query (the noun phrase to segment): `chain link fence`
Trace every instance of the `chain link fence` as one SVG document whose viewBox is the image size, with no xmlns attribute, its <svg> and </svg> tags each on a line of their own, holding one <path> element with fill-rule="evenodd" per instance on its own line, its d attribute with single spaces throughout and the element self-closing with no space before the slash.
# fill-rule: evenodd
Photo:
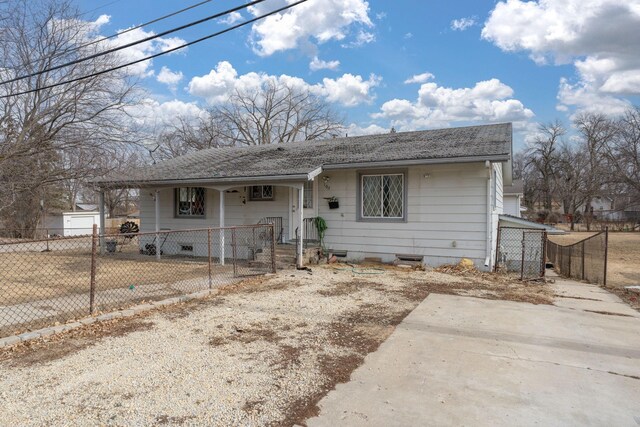
<svg viewBox="0 0 640 427">
<path fill-rule="evenodd" d="M 601 284 L 606 286 L 607 272 L 608 236 L 608 228 L 606 230 L 583 240 L 570 245 L 561 245 L 548 240 L 547 245 L 547 259 L 553 266 L 555 271 L 559 274 L 563 276 L 587 281 L 591 283 Z"/>
<path fill-rule="evenodd" d="M 536 230 L 525 228 L 503 227 L 499 227 L 498 233 L 496 257 L 495 270 L 498 271 L 515 272 L 520 273 L 520 280 L 528 280 L 541 278 L 545 276 L 545 245 L 547 238 L 545 230 Z"/>
<path fill-rule="evenodd" d="M 158 300 L 222 286 L 248 276 L 275 272 L 275 244 L 273 224 L 187 230 L 164 230 L 157 233 L 116 233 L 81 236 L 0 242 L 0 337 L 28 329 L 33 329 L 103 311 L 121 308 L 141 302 Z"/>
</svg>

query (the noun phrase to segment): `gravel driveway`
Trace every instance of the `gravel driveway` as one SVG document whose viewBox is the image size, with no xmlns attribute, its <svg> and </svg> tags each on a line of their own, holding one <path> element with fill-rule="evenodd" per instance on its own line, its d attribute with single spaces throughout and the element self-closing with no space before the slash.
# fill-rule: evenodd
<svg viewBox="0 0 640 427">
<path fill-rule="evenodd" d="M 390 335 L 396 325 L 431 292 L 481 296 L 494 299 L 503 298 L 545 303 L 550 301 L 550 291 L 546 286 L 515 284 L 508 280 L 493 282 L 485 277 L 461 277 L 435 272 L 409 271 L 394 268 L 374 269 L 325 266 L 308 271 L 286 271 L 274 277 L 255 279 L 226 287 L 220 295 L 158 310 L 136 318 L 91 325 L 76 331 L 0 353 L 0 412 L 5 425 L 294 425 L 318 413 L 316 403 L 338 383 L 346 382 L 355 368 Z"/>
</svg>

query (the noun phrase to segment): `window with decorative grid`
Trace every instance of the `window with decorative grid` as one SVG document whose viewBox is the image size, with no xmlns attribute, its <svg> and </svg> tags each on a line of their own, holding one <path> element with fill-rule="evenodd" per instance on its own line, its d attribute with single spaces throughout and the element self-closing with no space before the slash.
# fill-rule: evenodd
<svg viewBox="0 0 640 427">
<path fill-rule="evenodd" d="M 303 208 L 307 209 L 313 208 L 313 181 L 306 181 L 304 185 L 303 202 Z"/>
<path fill-rule="evenodd" d="M 361 175 L 360 190 L 360 215 L 362 219 L 395 219 L 400 220 L 404 219 L 404 207 L 405 187 L 404 183 L 405 175 L 402 173 L 394 174 L 365 174 Z"/>
<path fill-rule="evenodd" d="M 270 185 L 264 185 L 260 186 L 254 186 L 250 187 L 249 192 L 249 199 L 252 201 L 269 201 L 274 200 L 274 187 Z"/>
<path fill-rule="evenodd" d="M 180 217 L 205 217 L 205 189 L 201 187 L 182 187 L 180 188 L 176 188 L 176 215 Z"/>
</svg>

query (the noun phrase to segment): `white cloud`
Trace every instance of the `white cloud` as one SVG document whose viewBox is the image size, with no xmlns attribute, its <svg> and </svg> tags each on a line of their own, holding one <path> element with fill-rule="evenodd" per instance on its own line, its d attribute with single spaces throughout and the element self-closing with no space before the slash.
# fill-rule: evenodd
<svg viewBox="0 0 640 427">
<path fill-rule="evenodd" d="M 132 62 L 157 53 L 165 51 L 187 42 L 179 37 L 165 38 L 161 38 L 152 40 L 129 47 L 117 52 L 122 62 Z M 105 48 L 111 48 L 128 44 L 154 35 L 154 32 L 148 32 L 140 28 L 121 34 L 114 38 L 104 43 Z M 148 77 L 154 74 L 152 67 L 153 63 L 151 59 L 130 66 L 126 68 L 126 72 L 132 75 L 140 77 Z"/>
<path fill-rule="evenodd" d="M 372 124 L 366 127 L 362 127 L 352 122 L 347 128 L 346 135 L 351 136 L 372 135 L 388 133 L 390 132 L 390 128 L 385 128 L 376 124 Z"/>
<path fill-rule="evenodd" d="M 531 58 L 539 64 L 573 64 L 576 68 L 578 82 L 569 85 L 565 79 L 560 85 L 559 98 L 561 110 L 576 107 L 580 109 L 597 109 L 608 114 L 607 108 L 618 103 L 614 97 L 640 94 L 640 26 L 640 0 L 546 0 L 532 1 L 508 0 L 499 2 L 492 11 L 482 31 L 482 37 L 492 42 L 505 51 L 528 51 Z"/>
<path fill-rule="evenodd" d="M 404 81 L 405 84 L 420 83 L 424 83 L 433 78 L 434 78 L 434 75 L 430 73 L 427 72 L 415 75 Z"/>
<path fill-rule="evenodd" d="M 112 16 L 104 14 L 99 16 L 96 20 L 91 23 L 94 27 L 94 29 L 97 29 L 109 23 Z"/>
<path fill-rule="evenodd" d="M 521 101 L 513 98 L 513 89 L 496 79 L 478 82 L 472 88 L 448 88 L 439 86 L 434 82 L 425 83 L 421 85 L 418 94 L 417 100 L 395 99 L 386 102 L 382 105 L 379 113 L 372 114 L 374 118 L 388 120 L 399 130 L 410 130 L 437 127 L 446 127 L 458 122 L 468 123 L 473 122 L 526 122 L 535 115 L 530 109 L 525 108 Z"/>
<path fill-rule="evenodd" d="M 475 24 L 476 22 L 474 17 L 464 17 L 459 19 L 455 19 L 451 21 L 450 28 L 455 31 L 464 31 Z"/>
<path fill-rule="evenodd" d="M 324 94 L 329 102 L 334 102 L 339 103 L 345 106 L 355 106 L 364 103 L 372 102 L 373 98 L 371 94 L 372 89 L 380 84 L 381 78 L 373 74 L 366 81 L 360 75 L 345 74 L 336 80 L 323 78 Z"/>
<path fill-rule="evenodd" d="M 229 15 L 225 18 L 219 19 L 220 23 L 228 25 L 232 25 L 242 20 L 243 19 L 242 14 L 236 11 L 229 13 Z"/>
<path fill-rule="evenodd" d="M 336 60 L 328 61 L 320 60 L 316 55 L 310 63 L 309 67 L 311 71 L 316 71 L 324 69 L 335 70 L 339 67 L 340 61 Z"/>
<path fill-rule="evenodd" d="M 168 85 L 171 89 L 175 90 L 175 88 L 179 82 L 183 79 L 184 75 L 181 71 L 175 72 L 171 71 L 167 66 L 163 66 L 158 74 L 156 78 L 158 82 Z"/>
<path fill-rule="evenodd" d="M 202 115 L 206 112 L 195 103 L 189 103 L 177 100 L 173 100 L 165 102 L 160 102 L 154 99 L 148 98 L 139 103 L 134 106 L 127 107 L 127 111 L 136 127 L 153 132 L 178 123 L 178 119 L 183 118 L 189 121 Z"/>
<path fill-rule="evenodd" d="M 280 51 L 297 48 L 302 43 L 312 39 L 319 43 L 323 43 L 333 40 L 345 40 L 349 35 L 352 26 L 359 26 L 372 27 L 373 23 L 369 17 L 369 4 L 363 0 L 324 0 L 306 2 L 281 13 L 272 15 L 253 25 L 251 38 L 254 50 L 258 55 L 267 56 Z M 287 4 L 287 0 L 272 0 L 248 8 L 251 14 L 257 16 Z M 361 30 L 356 37 L 355 43 L 359 42 L 363 43 L 368 36 Z"/>
<path fill-rule="evenodd" d="M 413 34 L 410 32 L 409 32 L 404 35 L 404 39 L 409 39 L 413 38 Z"/>
<path fill-rule="evenodd" d="M 210 105 L 225 103 L 236 90 L 242 92 L 256 91 L 263 85 L 270 82 L 285 84 L 291 87 L 307 90 L 316 95 L 323 97 L 329 102 L 338 103 L 349 107 L 371 102 L 374 98 L 372 91 L 382 80 L 373 74 L 366 80 L 359 75 L 345 74 L 336 79 L 324 78 L 322 83 L 311 84 L 298 77 L 283 75 L 278 76 L 262 73 L 250 72 L 241 76 L 228 61 L 222 61 L 217 64 L 216 68 L 205 75 L 192 78 L 188 86 L 189 92 L 193 95 L 205 98 Z"/>
<path fill-rule="evenodd" d="M 353 48 L 360 47 L 364 45 L 375 41 L 376 39 L 375 34 L 362 30 L 360 30 L 354 40 L 348 43 L 342 44 L 342 47 L 347 48 Z"/>
</svg>

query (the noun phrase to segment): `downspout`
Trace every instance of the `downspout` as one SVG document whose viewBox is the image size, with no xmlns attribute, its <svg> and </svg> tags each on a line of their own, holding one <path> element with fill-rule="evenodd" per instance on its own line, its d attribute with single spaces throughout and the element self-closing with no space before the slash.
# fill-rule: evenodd
<svg viewBox="0 0 640 427">
<path fill-rule="evenodd" d="M 486 241 L 486 247 L 485 249 L 486 253 L 485 264 L 484 262 L 485 267 L 490 268 L 491 257 L 492 243 L 491 244 L 492 236 L 492 220 L 491 193 L 492 165 L 490 161 L 485 161 L 485 166 L 488 170 L 487 187 L 487 194 L 486 205 L 487 219 L 486 228 L 487 232 Z"/>
</svg>

